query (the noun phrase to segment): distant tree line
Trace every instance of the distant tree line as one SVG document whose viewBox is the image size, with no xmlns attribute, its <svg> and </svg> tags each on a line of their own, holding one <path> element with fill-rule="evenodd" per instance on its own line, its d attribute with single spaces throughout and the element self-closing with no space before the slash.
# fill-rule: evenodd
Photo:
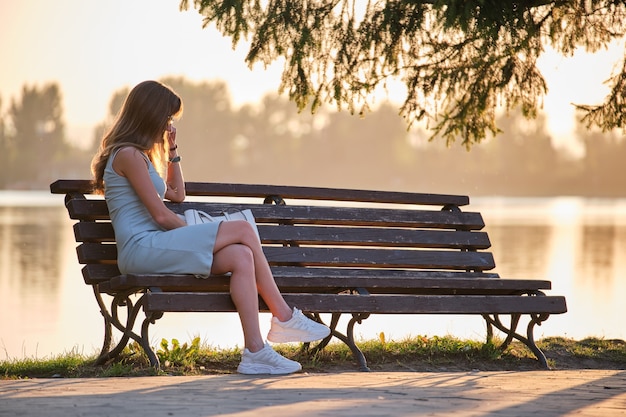
<svg viewBox="0 0 626 417">
<path fill-rule="evenodd" d="M 66 127 L 63 119 L 62 96 L 59 86 L 53 82 L 42 86 L 23 86 L 20 99 L 12 101 L 5 111 L 0 100 L 0 167 L 0 188 L 17 188 L 21 189 L 44 188 L 55 177 L 78 175 L 77 167 L 85 167 L 80 163 L 85 157 L 84 152 L 68 143 L 66 135 Z"/>
<path fill-rule="evenodd" d="M 294 185 L 305 185 L 444 193 L 457 193 L 478 196 L 488 195 L 523 196 L 575 195 L 599 197 L 626 197 L 620 169 L 626 157 L 626 142 L 616 133 L 607 133 L 579 128 L 575 136 L 585 148 L 584 157 L 577 158 L 553 146 L 543 118 L 529 121 L 519 112 L 499 116 L 498 124 L 504 132 L 467 150 L 459 143 L 448 148 L 440 141 L 429 142 L 430 133 L 417 129 L 408 130 L 393 104 L 383 103 L 362 118 L 345 113 L 320 109 L 317 113 L 299 112 L 292 102 L 273 94 L 265 96 L 261 102 L 234 108 L 226 84 L 220 82 L 196 83 L 180 78 L 162 79 L 183 97 L 185 108 L 183 117 L 177 124 L 184 174 L 187 181 L 241 182 Z M 108 115 L 94 130 L 90 148 L 86 150 L 70 143 L 66 136 L 59 86 L 50 84 L 42 87 L 23 87 L 21 98 L 12 101 L 7 110 L 0 113 L 0 188 L 44 189 L 57 178 L 89 178 L 89 163 L 104 130 L 111 122 L 128 91 L 126 87 L 112 94 Z"/>
</svg>

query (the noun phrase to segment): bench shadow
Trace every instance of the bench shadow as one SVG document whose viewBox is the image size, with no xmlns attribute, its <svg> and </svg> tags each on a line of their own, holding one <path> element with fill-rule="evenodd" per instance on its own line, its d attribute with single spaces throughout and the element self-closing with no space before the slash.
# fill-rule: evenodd
<svg viewBox="0 0 626 417">
<path fill-rule="evenodd" d="M 531 396 L 528 400 L 504 407 L 499 407 L 482 415 L 486 417 L 521 415 L 529 415 L 534 414 L 542 416 L 586 415 L 593 416 L 607 416 L 624 413 L 626 409 L 626 370 L 621 370 L 613 374 L 591 380 L 581 378 L 581 383 L 559 390 L 547 392 L 535 397 Z M 623 398 L 609 404 L 601 404 L 620 396 Z M 528 389 L 533 387 L 525 387 Z"/>
</svg>

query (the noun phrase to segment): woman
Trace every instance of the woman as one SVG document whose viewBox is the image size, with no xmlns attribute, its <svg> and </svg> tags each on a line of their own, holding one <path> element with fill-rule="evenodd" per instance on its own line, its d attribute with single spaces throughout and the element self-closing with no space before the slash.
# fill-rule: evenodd
<svg viewBox="0 0 626 417">
<path fill-rule="evenodd" d="M 182 202 L 185 198 L 184 182 L 177 142 L 177 132 L 172 120 L 181 116 L 183 108 L 181 99 L 168 87 L 155 81 L 145 81 L 133 88 L 126 99 L 112 127 L 104 136 L 99 150 L 92 162 L 95 188 L 104 193 L 115 232 L 118 249 L 118 265 L 121 273 L 183 273 L 204 276 L 231 273 L 230 293 L 239 315 L 243 330 L 245 346 L 237 372 L 248 374 L 287 374 L 301 370 L 301 364 L 278 355 L 260 335 L 258 295 L 262 297 L 272 313 L 271 326 L 267 339 L 273 342 L 308 342 L 324 338 L 330 334 L 328 327 L 307 318 L 296 308 L 289 307 L 278 290 L 258 238 L 250 224 L 244 221 L 233 221 L 189 226 L 163 203 L 164 198 L 174 202 Z"/>
</svg>

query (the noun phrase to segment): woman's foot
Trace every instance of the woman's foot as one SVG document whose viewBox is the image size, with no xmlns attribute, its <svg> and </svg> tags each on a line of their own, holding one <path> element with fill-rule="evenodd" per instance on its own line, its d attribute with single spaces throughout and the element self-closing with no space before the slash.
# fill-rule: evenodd
<svg viewBox="0 0 626 417">
<path fill-rule="evenodd" d="M 251 375 L 262 374 L 272 374 L 276 375 L 293 373 L 301 370 L 302 368 L 300 363 L 293 361 L 282 356 L 272 349 L 270 345 L 266 343 L 262 350 L 252 353 L 246 347 L 242 355 L 242 359 L 237 369 L 238 373 Z"/>
<path fill-rule="evenodd" d="M 294 307 L 291 319 L 284 322 L 279 321 L 275 316 L 271 321 L 271 327 L 267 337 L 269 341 L 277 343 L 298 342 L 309 342 L 322 339 L 326 337 L 330 334 L 330 329 L 324 325 L 308 318 L 298 309 Z"/>
</svg>

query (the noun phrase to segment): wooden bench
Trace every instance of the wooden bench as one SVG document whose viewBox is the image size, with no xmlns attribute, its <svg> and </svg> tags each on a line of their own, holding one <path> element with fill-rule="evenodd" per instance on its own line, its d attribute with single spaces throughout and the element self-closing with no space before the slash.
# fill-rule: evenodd
<svg viewBox="0 0 626 417">
<path fill-rule="evenodd" d="M 311 317 L 321 321 L 320 313 L 330 313 L 331 335 L 311 349 L 320 350 L 334 337 L 346 343 L 363 370 L 367 370 L 367 362 L 354 340 L 354 326 L 372 314 L 438 314 L 481 315 L 487 323 L 487 341 L 493 341 L 493 327 L 504 333 L 503 350 L 515 339 L 529 347 L 543 367 L 548 368 L 546 358 L 534 341 L 533 330 L 552 314 L 566 313 L 565 297 L 545 295 L 543 291 L 551 288 L 551 281 L 528 279 L 502 279 L 493 271 L 495 264 L 492 254 L 487 252 L 490 242 L 480 213 L 461 211 L 470 198 L 463 196 L 321 188 L 188 182 L 186 186 L 188 198 L 183 204 L 166 203 L 174 212 L 181 213 L 189 207 L 216 214 L 226 209 L 251 208 L 256 218 L 264 249 L 277 283 L 289 304 L 297 306 Z M 98 364 L 117 357 L 131 338 L 141 345 L 153 366 L 159 367 L 159 361 L 149 343 L 148 327 L 166 312 L 235 312 L 230 296 L 228 276 L 215 276 L 205 280 L 189 275 L 121 275 L 117 267 L 115 239 L 106 204 L 101 196 L 93 195 L 89 180 L 59 180 L 51 184 L 51 193 L 64 194 L 69 217 L 78 221 L 74 226 L 79 262 L 85 265 L 82 271 L 85 283 L 91 286 L 104 319 L 105 336 Z M 337 328 L 341 314 L 352 315 L 344 332 Z M 516 332 L 520 319 L 527 316 L 526 335 Z M 139 333 L 133 329 L 141 309 L 145 312 Z M 113 327 L 121 333 L 120 341 L 112 348 Z M 106 294 L 112 297 L 109 308 L 102 297 Z"/>
</svg>

